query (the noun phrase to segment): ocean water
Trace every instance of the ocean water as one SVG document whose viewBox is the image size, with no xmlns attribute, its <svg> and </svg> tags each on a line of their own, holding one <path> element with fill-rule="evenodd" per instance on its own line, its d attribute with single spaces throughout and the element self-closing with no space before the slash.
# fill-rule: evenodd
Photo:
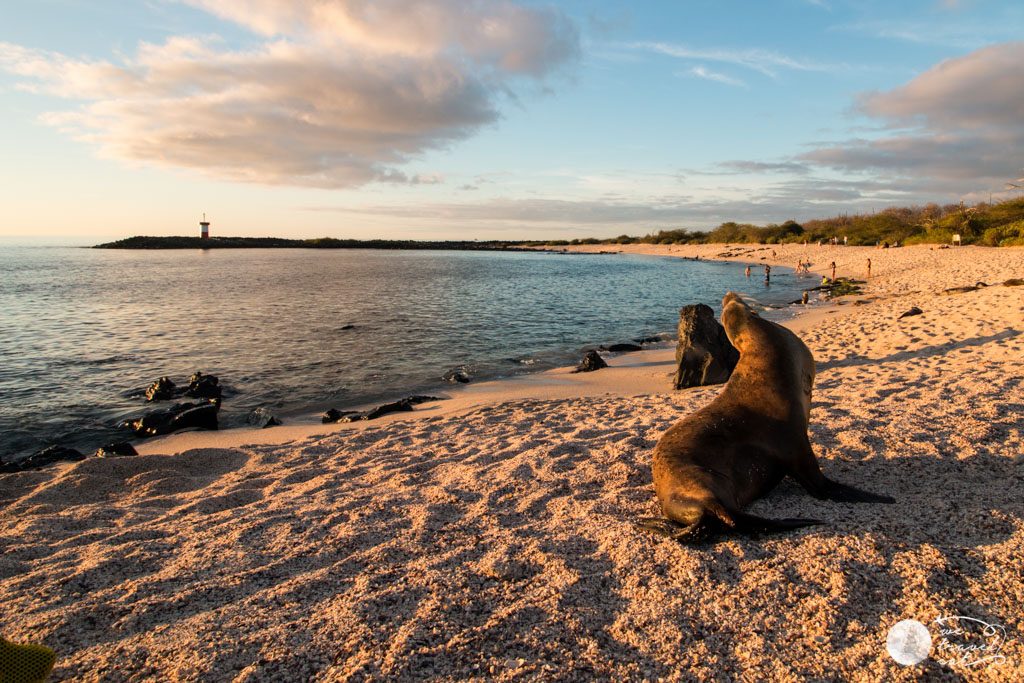
<svg viewBox="0 0 1024 683">
<path fill-rule="evenodd" d="M 0 246 L 0 457 L 9 461 L 55 442 L 88 451 L 126 434 L 117 429 L 118 422 L 158 406 L 131 395 L 165 374 L 182 384 L 195 369 L 218 376 L 228 391 L 220 414 L 222 427 L 241 426 L 250 410 L 262 405 L 287 419 L 445 388 L 444 371 L 463 366 L 477 381 L 577 363 L 584 349 L 675 330 L 680 306 L 701 301 L 715 308 L 727 289 L 743 292 L 762 304 L 783 304 L 798 298 L 810 281 L 781 268 L 773 269 L 772 286 L 764 287 L 760 269 L 748 280 L 741 265 L 624 255 L 568 255 L 551 253 L 339 250 L 207 250 L 130 251 L 56 247 Z"/>
</svg>

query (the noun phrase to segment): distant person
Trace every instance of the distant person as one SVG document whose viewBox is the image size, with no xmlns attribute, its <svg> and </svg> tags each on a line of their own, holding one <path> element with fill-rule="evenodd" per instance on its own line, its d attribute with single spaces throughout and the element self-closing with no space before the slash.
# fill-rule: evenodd
<svg viewBox="0 0 1024 683">
<path fill-rule="evenodd" d="M 831 273 L 831 278 L 833 282 L 835 282 L 836 276 L 836 264 L 834 261 L 830 263 Z"/>
<path fill-rule="evenodd" d="M 844 234 L 843 241 L 844 246 L 848 246 L 848 236 L 845 236 Z"/>
<path fill-rule="evenodd" d="M 802 295 L 801 302 L 803 305 L 807 305 L 809 300 L 809 291 L 805 290 Z"/>
<path fill-rule="evenodd" d="M 751 276 L 751 268 L 748 264 L 745 269 L 745 276 L 748 278 L 752 277 Z"/>
<path fill-rule="evenodd" d="M 870 258 L 868 258 L 866 263 L 867 267 L 867 278 L 871 278 L 871 269 L 872 263 Z"/>
<path fill-rule="evenodd" d="M 767 286 L 770 282 L 771 266 L 766 264 L 764 267 L 764 271 L 765 277 L 764 281 Z"/>
</svg>

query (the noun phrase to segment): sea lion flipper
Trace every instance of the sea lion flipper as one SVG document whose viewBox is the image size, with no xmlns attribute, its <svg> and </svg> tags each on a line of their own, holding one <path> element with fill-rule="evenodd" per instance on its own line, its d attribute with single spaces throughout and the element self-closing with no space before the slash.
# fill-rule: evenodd
<svg viewBox="0 0 1024 683">
<path fill-rule="evenodd" d="M 684 525 L 667 518 L 641 518 L 636 521 L 636 525 L 642 530 L 683 543 L 689 543 L 707 540 L 710 534 L 706 526 L 699 522 L 689 525 Z"/>
<path fill-rule="evenodd" d="M 897 502 L 890 496 L 882 494 L 877 494 L 829 479 L 825 478 L 824 498 L 839 502 L 887 503 L 890 504 Z"/>
<path fill-rule="evenodd" d="M 873 493 L 829 479 L 822 474 L 813 455 L 809 458 L 803 458 L 802 466 L 794 469 L 789 473 L 806 491 L 819 500 L 830 500 L 838 502 L 873 503 L 896 503 L 895 499 L 887 495 Z"/>
<path fill-rule="evenodd" d="M 636 520 L 636 525 L 643 530 L 665 537 L 671 537 L 680 530 L 682 526 L 666 518 L 659 518 L 649 517 Z"/>
<path fill-rule="evenodd" d="M 769 519 L 743 513 L 734 513 L 733 516 L 736 523 L 735 532 L 745 535 L 754 535 L 784 532 L 805 527 L 825 524 L 825 522 L 813 519 L 797 518 Z"/>
</svg>

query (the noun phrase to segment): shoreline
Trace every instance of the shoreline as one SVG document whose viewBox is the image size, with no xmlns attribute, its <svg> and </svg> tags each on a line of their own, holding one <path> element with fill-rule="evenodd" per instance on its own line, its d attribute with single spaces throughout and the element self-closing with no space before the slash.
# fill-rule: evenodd
<svg viewBox="0 0 1024 683">
<path fill-rule="evenodd" d="M 176 454 L 195 448 L 231 448 L 249 445 L 284 445 L 299 439 L 310 439 L 339 432 L 433 417 L 456 416 L 481 406 L 512 400 L 546 400 L 605 395 L 631 396 L 672 391 L 668 378 L 674 370 L 674 346 L 606 357 L 610 367 L 595 373 L 572 374 L 573 365 L 450 387 L 433 392 L 446 400 L 422 404 L 413 411 L 394 413 L 369 421 L 323 424 L 315 422 L 317 412 L 301 413 L 300 421 L 264 429 L 244 426 L 212 431 L 185 431 L 143 440 L 131 440 L 139 454 Z M 877 254 L 903 249 L 937 251 L 936 247 L 925 245 L 880 250 L 874 247 L 855 247 L 832 245 L 640 245 L 616 245 L 617 253 L 658 257 L 699 259 L 792 269 L 794 255 L 800 260 L 809 260 L 817 254 L 822 257 L 813 262 L 809 272 L 818 277 L 829 275 L 826 265 L 834 260 L 837 265 L 837 277 L 864 277 L 855 270 L 856 263 Z M 779 323 L 798 333 L 823 321 L 826 316 L 853 311 L 843 308 L 850 300 L 872 298 L 869 281 L 863 294 L 840 297 L 843 302 L 821 302 L 804 307 L 796 303 L 780 309 L 793 315 Z M 551 249 L 541 246 L 533 250 L 555 253 L 608 254 L 607 245 L 577 245 Z M 658 367 L 661 376 L 647 371 L 639 378 L 629 371 L 634 367 Z M 372 408 L 376 403 L 342 406 L 347 410 L 362 410 Z M 876 278 L 881 275 L 875 266 L 873 272 Z"/>
<path fill-rule="evenodd" d="M 575 366 L 562 366 L 539 371 L 426 390 L 445 400 L 420 404 L 413 411 L 392 413 L 370 421 L 324 424 L 317 422 L 318 412 L 304 412 L 297 415 L 298 420 L 266 429 L 245 426 L 211 431 L 185 431 L 142 440 L 131 439 L 139 454 L 177 454 L 194 448 L 234 448 L 249 445 L 283 445 L 299 439 L 309 439 L 349 430 L 356 430 L 420 419 L 457 416 L 483 406 L 513 400 L 561 400 L 584 397 L 605 396 L 627 397 L 672 391 L 670 379 L 674 371 L 675 342 L 671 339 L 671 346 L 648 348 L 635 352 L 603 355 L 609 367 L 592 373 L 573 373 Z M 807 307 L 792 304 L 769 310 L 787 316 L 778 322 L 796 331 L 805 326 L 804 316 L 816 321 L 820 311 L 836 306 L 828 302 L 820 302 Z M 400 394 L 371 403 L 342 405 L 340 409 L 363 411 L 382 403 L 401 399 Z M 609 255 L 599 244 L 566 248 L 569 253 Z M 691 254 L 659 253 L 638 249 L 634 255 L 694 259 Z M 780 260 L 773 260 L 768 265 L 794 270 Z M 562 253 L 560 249 L 535 248 L 527 250 Z M 716 307 L 720 302 L 703 302 Z M 629 246 L 652 247 L 657 245 L 625 245 Z"/>
<path fill-rule="evenodd" d="M 747 509 L 759 516 L 813 518 L 826 524 L 775 536 L 726 538 L 712 545 L 683 546 L 638 531 L 634 520 L 658 514 L 650 472 L 651 450 L 668 427 L 717 396 L 720 385 L 673 392 L 669 387 L 670 352 L 662 362 L 627 353 L 599 372 L 550 379 L 547 395 L 505 393 L 450 413 L 405 413 L 280 443 L 288 426 L 265 430 L 268 442 L 218 446 L 198 440 L 174 457 L 156 454 L 86 461 L 0 477 L 0 600 L 5 606 L 5 639 L 44 644 L 58 651 L 55 679 L 166 678 L 193 680 L 568 680 L 791 679 L 1017 681 L 1024 675 L 1024 504 L 1019 493 L 1024 476 L 1024 381 L 1024 287 L 996 284 L 1024 276 L 1024 248 L 904 248 L 879 251 L 840 246 L 835 254 L 809 254 L 817 271 L 835 259 L 839 275 L 853 275 L 869 252 L 877 270 L 864 293 L 792 320 L 818 364 L 808 433 L 817 459 L 828 477 L 897 499 L 891 506 L 818 501 L 787 480 Z M 921 621 L 933 639 L 931 656 L 916 666 L 899 666 L 885 650 L 888 630 L 906 619 Z M 996 644 L 979 631 L 942 639 L 940 619 L 977 619 L 1007 634 Z M 996 647 L 999 660 L 943 663 L 954 647 Z M 583 395 L 577 380 L 619 384 Z M 795 263 L 800 254 L 777 246 L 779 264 Z M 228 433 L 195 432 L 165 438 L 207 438 Z M 942 294 L 982 280 L 989 287 Z M 663 388 L 654 393 L 631 393 L 653 383 Z M 913 305 L 923 313 L 899 319 Z"/>
</svg>

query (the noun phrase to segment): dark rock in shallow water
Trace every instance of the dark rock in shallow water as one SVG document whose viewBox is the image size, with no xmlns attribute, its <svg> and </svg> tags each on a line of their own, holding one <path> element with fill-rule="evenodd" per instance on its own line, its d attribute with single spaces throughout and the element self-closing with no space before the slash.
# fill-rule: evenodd
<svg viewBox="0 0 1024 683">
<path fill-rule="evenodd" d="M 441 397 L 432 396 L 428 395 L 414 395 L 402 400 L 404 400 L 416 405 L 427 402 L 432 402 L 446 400 Z"/>
<path fill-rule="evenodd" d="M 441 378 L 450 383 L 469 383 L 471 379 L 470 375 L 464 370 L 460 368 L 447 371 Z"/>
<path fill-rule="evenodd" d="M 375 408 L 366 413 L 361 419 L 371 420 L 393 412 L 404 412 L 413 410 L 413 406 L 426 402 L 442 400 L 438 397 L 419 395 L 414 395 L 395 402 L 382 405 Z"/>
<path fill-rule="evenodd" d="M 19 461 L 0 464 L 0 472 L 16 472 L 40 468 L 61 461 L 79 461 L 84 460 L 86 456 L 76 449 L 55 445 L 46 448 L 30 456 Z"/>
<path fill-rule="evenodd" d="M 923 314 L 923 311 L 919 308 L 915 306 L 909 309 L 900 315 L 896 320 L 902 319 L 906 317 L 914 316 Z"/>
<path fill-rule="evenodd" d="M 250 412 L 247 417 L 247 423 L 257 428 L 262 429 L 274 426 L 278 426 L 283 423 L 268 410 L 262 407 L 258 407 Z"/>
<path fill-rule="evenodd" d="M 583 359 L 574 371 L 575 372 L 592 372 L 607 367 L 607 364 L 597 351 L 591 350 L 585 354 Z"/>
<path fill-rule="evenodd" d="M 184 394 L 189 397 L 196 398 L 219 399 L 222 397 L 222 389 L 219 384 L 219 380 L 216 376 L 210 375 L 205 375 L 197 370 L 190 378 L 189 385 Z"/>
<path fill-rule="evenodd" d="M 156 401 L 170 400 L 175 397 L 176 391 L 176 385 L 170 378 L 165 376 L 160 378 L 146 389 L 145 394 L 146 400 L 151 402 Z"/>
<path fill-rule="evenodd" d="M 221 404 L 217 398 L 206 402 L 177 404 L 169 409 L 152 412 L 138 419 L 126 421 L 123 425 L 134 432 L 137 436 L 146 437 L 168 434 L 179 430 L 192 428 L 210 430 L 218 429 L 217 413 Z"/>
<path fill-rule="evenodd" d="M 662 342 L 665 341 L 665 337 L 661 335 L 655 335 L 653 336 L 643 337 L 634 339 L 634 342 L 641 345 Z"/>
<path fill-rule="evenodd" d="M 348 422 L 353 421 L 353 415 L 355 419 L 360 419 L 363 414 L 359 411 L 340 411 L 334 408 L 331 408 L 321 415 L 321 419 L 322 423 L 327 424 L 327 423 Z"/>
<path fill-rule="evenodd" d="M 715 318 L 711 308 L 703 304 L 684 306 L 680 311 L 677 346 L 675 355 L 677 367 L 672 386 L 677 389 L 723 383 L 727 381 L 739 359 L 739 353 L 730 343 L 723 327 Z"/>
<path fill-rule="evenodd" d="M 642 347 L 635 344 L 627 343 L 620 343 L 618 344 L 614 344 L 606 348 L 602 346 L 602 350 L 606 350 L 610 352 L 619 353 L 642 351 Z"/>
<path fill-rule="evenodd" d="M 405 412 L 412 411 L 414 406 L 422 403 L 443 400 L 444 398 L 424 395 L 414 395 L 397 401 L 379 406 L 365 412 L 355 411 L 342 411 L 332 408 L 322 415 L 322 423 L 346 423 L 364 420 L 371 420 L 393 412 Z"/>
<path fill-rule="evenodd" d="M 128 441 L 122 441 L 105 445 L 99 448 L 96 453 L 96 457 L 117 457 L 138 455 L 136 450 Z"/>
<path fill-rule="evenodd" d="M 367 412 L 361 419 L 367 420 L 371 420 L 393 412 L 404 412 L 414 410 L 413 404 L 407 400 L 403 399 L 398 401 L 381 405 Z"/>
</svg>

